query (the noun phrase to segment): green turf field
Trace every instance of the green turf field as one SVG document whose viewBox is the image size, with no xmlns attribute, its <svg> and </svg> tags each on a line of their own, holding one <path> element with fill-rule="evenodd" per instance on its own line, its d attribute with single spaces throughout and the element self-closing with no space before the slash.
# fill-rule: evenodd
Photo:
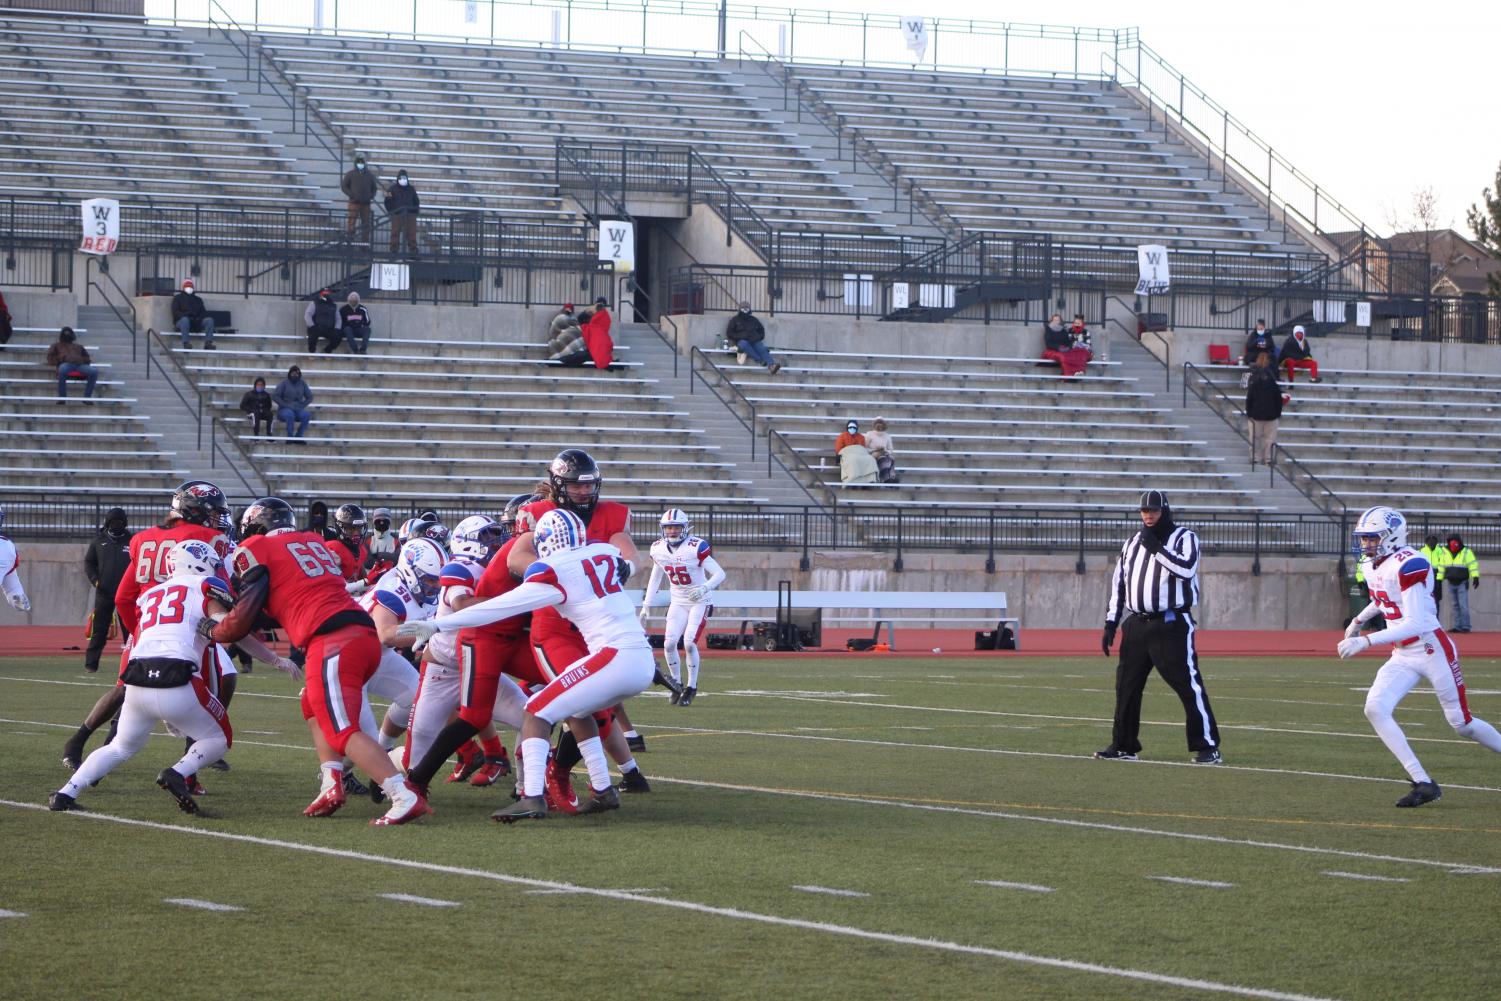
<svg viewBox="0 0 1501 1001">
<path fill-rule="evenodd" d="M 0 660 L 0 910 L 25 915 L 0 918 L 0 963 L 6 999 L 463 998 L 534 995 L 597 998 L 927 998 L 1172 999 L 1216 996 L 1475 1000 L 1501 996 L 1501 758 L 1453 735 L 1430 693 L 1415 692 L 1398 714 L 1445 795 L 1442 802 L 1411 812 L 1392 808 L 1407 784 L 1361 715 L 1362 690 L 1380 661 L 1219 660 L 1205 665 L 1228 766 L 1189 766 L 1178 701 L 1159 679 L 1147 689 L 1144 762 L 1107 764 L 1088 757 L 1109 740 L 1111 663 L 1100 659 L 821 659 L 709 660 L 699 701 L 683 710 L 652 694 L 631 703 L 649 749 L 639 758 L 655 789 L 612 814 L 501 827 L 487 820 L 507 791 L 435 785 L 432 817 L 406 828 L 370 829 L 377 807 L 355 799 L 331 820 L 301 818 L 318 782 L 290 680 L 263 667 L 244 679 L 231 710 L 237 736 L 230 773 L 205 772 L 207 818 L 186 818 L 151 780 L 182 748 L 164 736 L 80 800 L 89 816 L 33 810 L 62 782 L 61 743 L 106 684 L 66 660 Z M 1501 662 L 1466 662 L 1473 711 L 1501 721 Z M 213 913 L 163 902 L 181 897 L 241 908 Z M 455 906 L 386 899 L 397 893 Z"/>
</svg>

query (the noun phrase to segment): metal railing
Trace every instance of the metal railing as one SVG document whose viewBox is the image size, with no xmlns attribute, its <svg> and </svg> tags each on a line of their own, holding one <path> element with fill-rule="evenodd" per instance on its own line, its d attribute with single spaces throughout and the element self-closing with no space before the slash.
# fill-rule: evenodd
<svg viewBox="0 0 1501 1001">
<path fill-rule="evenodd" d="M 133 363 L 137 360 L 137 337 L 140 331 L 138 315 L 132 297 L 122 289 L 109 271 L 107 258 L 90 255 L 85 265 L 85 305 L 92 304 L 92 293 L 97 291 L 101 300 L 111 311 L 121 325 L 127 327 L 130 333 L 131 359 Z M 89 276 L 97 270 L 100 280 L 107 282 L 107 287 Z M 109 294 L 112 288 L 114 295 Z"/>
<path fill-rule="evenodd" d="M 713 362 L 700 348 L 694 346 L 690 348 L 689 365 L 689 392 L 694 394 L 696 384 L 702 383 L 721 404 L 747 430 L 750 447 L 750 457 L 753 461 L 756 457 L 757 432 L 756 428 L 757 416 L 755 407 L 744 394 Z M 701 360 L 708 371 L 715 375 L 713 381 L 699 373 L 696 363 Z M 745 408 L 748 417 L 736 410 L 735 402 Z M 729 392 L 729 396 L 721 393 L 716 383 L 724 386 Z"/>
<path fill-rule="evenodd" d="M 822 477 L 807 462 L 783 434 L 770 426 L 768 421 L 766 432 L 767 473 L 769 477 L 774 475 L 773 463 L 783 471 L 821 511 L 837 509 L 838 505 L 837 494 L 823 485 Z M 777 454 L 777 445 L 790 459 L 790 465 Z M 824 494 L 823 500 L 813 492 L 820 489 Z"/>
</svg>

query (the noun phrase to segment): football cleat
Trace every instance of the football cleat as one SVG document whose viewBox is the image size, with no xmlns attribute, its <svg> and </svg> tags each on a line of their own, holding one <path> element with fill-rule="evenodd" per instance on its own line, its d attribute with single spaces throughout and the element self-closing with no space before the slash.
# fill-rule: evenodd
<svg viewBox="0 0 1501 1001">
<path fill-rule="evenodd" d="M 483 765 L 470 777 L 469 782 L 474 787 L 486 787 L 494 784 L 501 778 L 509 775 L 511 771 L 509 757 L 499 757 L 485 756 Z"/>
<path fill-rule="evenodd" d="M 64 766 L 70 773 L 78 770 L 82 765 L 81 757 L 73 751 L 71 746 L 66 750 L 62 758 L 62 762 Z"/>
<path fill-rule="evenodd" d="M 372 780 L 368 787 L 368 795 L 371 801 L 378 805 L 386 802 L 387 797 L 380 783 Z M 425 799 L 425 792 L 422 797 Z"/>
<path fill-rule="evenodd" d="M 343 770 L 341 782 L 343 791 L 347 796 L 361 796 L 369 794 L 369 788 L 357 778 L 352 769 L 347 769 Z"/>
<path fill-rule="evenodd" d="M 202 796 L 208 794 L 207 790 L 202 786 L 195 773 L 194 777 L 185 779 L 190 795 L 197 796 Z"/>
<path fill-rule="evenodd" d="M 649 783 L 639 768 L 623 773 L 618 791 L 628 793 L 647 793 L 651 791 Z"/>
<path fill-rule="evenodd" d="M 602 790 L 592 790 L 590 798 L 580 806 L 578 813 L 582 815 L 605 812 L 619 809 L 621 804 L 618 794 L 614 787 L 608 786 Z"/>
<path fill-rule="evenodd" d="M 446 780 L 451 783 L 462 782 L 471 777 L 484 763 L 484 755 L 478 744 L 471 740 L 460 746 L 456 753 L 458 760 L 452 772 Z"/>
<path fill-rule="evenodd" d="M 425 798 L 411 783 L 407 783 L 407 788 L 411 793 L 409 802 L 394 802 L 387 813 L 370 821 L 370 826 L 397 826 L 411 822 L 433 813 Z M 401 797 L 404 801 L 409 797 Z"/>
<path fill-rule="evenodd" d="M 644 752 L 646 748 L 644 736 L 637 734 L 633 736 L 627 736 L 627 744 L 629 749 L 633 752 Z"/>
<path fill-rule="evenodd" d="M 578 812 L 578 800 L 573 787 L 570 773 L 556 766 L 553 761 L 549 760 L 546 774 L 544 798 L 548 807 L 558 812 L 571 815 Z M 534 797 L 523 797 L 523 802 Z"/>
<path fill-rule="evenodd" d="M 1211 747 L 1198 751 L 1191 760 L 1194 764 L 1221 764 L 1223 761 L 1222 756 L 1218 748 Z"/>
<path fill-rule="evenodd" d="M 502 823 L 512 823 L 525 819 L 545 819 L 548 814 L 548 803 L 545 797 L 523 797 L 512 804 L 494 812 L 491 816 L 493 820 Z"/>
<path fill-rule="evenodd" d="M 322 791 L 318 797 L 303 811 L 303 815 L 309 817 L 325 817 L 333 815 L 345 804 L 346 798 L 342 782 L 336 781 Z"/>
<path fill-rule="evenodd" d="M 1106 760 L 1133 761 L 1138 760 L 1138 756 L 1136 753 L 1123 751 L 1111 746 L 1094 753 L 1093 757 L 1097 759 Z"/>
<path fill-rule="evenodd" d="M 1441 799 L 1442 793 L 1440 787 L 1432 781 L 1426 782 L 1412 782 L 1410 792 L 1396 802 L 1396 807 L 1407 808 L 1417 807 Z"/>
<path fill-rule="evenodd" d="M 231 770 L 231 766 L 226 759 L 221 758 L 206 766 L 214 771 L 227 772 Z"/>
<path fill-rule="evenodd" d="M 696 687 L 692 686 L 688 686 L 683 689 L 681 698 L 678 703 L 681 706 L 686 707 L 690 705 L 696 693 Z"/>
<path fill-rule="evenodd" d="M 166 768 L 159 773 L 156 779 L 157 785 L 171 795 L 176 801 L 180 809 L 185 813 L 194 814 L 198 813 L 198 807 L 191 793 L 191 780 L 184 777 L 171 768 Z"/>
<path fill-rule="evenodd" d="M 672 690 L 670 697 L 670 704 L 674 705 L 678 705 L 682 697 L 682 691 L 680 687 Z"/>
<path fill-rule="evenodd" d="M 59 791 L 54 793 L 49 797 L 48 805 L 49 810 L 56 812 L 78 810 L 75 798 L 65 793 Z"/>
<path fill-rule="evenodd" d="M 668 689 L 671 694 L 673 704 L 676 704 L 681 691 L 681 685 L 679 681 L 667 676 L 659 667 L 654 669 L 653 684 Z"/>
</svg>

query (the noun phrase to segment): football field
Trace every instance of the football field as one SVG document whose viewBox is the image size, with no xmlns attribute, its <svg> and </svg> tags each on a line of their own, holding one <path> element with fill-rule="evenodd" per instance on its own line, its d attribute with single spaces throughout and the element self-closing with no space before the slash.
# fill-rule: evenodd
<svg viewBox="0 0 1501 1001">
<path fill-rule="evenodd" d="M 51 814 L 44 802 L 63 780 L 61 745 L 108 682 L 61 658 L 0 660 L 0 971 L 6 998 L 338 999 L 551 996 L 594 998 L 915 998 L 1178 999 L 1213 997 L 1378 999 L 1483 998 L 1501 995 L 1501 759 L 1451 731 L 1429 691 L 1414 692 L 1397 714 L 1445 797 L 1417 811 L 1392 807 L 1408 784 L 1362 715 L 1363 692 L 1380 660 L 1215 659 L 1203 665 L 1222 732 L 1225 766 L 1190 765 L 1177 698 L 1155 677 L 1146 691 L 1142 762 L 1097 762 L 1089 754 L 1109 742 L 1114 662 L 1068 658 L 804 657 L 707 659 L 696 704 L 681 710 L 653 692 L 630 703 L 648 749 L 637 757 L 654 787 L 608 815 L 501 826 L 487 819 L 511 789 L 434 784 L 435 815 L 407 828 L 368 828 L 379 808 L 355 798 L 333 819 L 308 820 L 299 811 L 317 792 L 317 768 L 289 679 L 263 666 L 243 679 L 230 711 L 236 734 L 229 773 L 205 771 L 204 817 L 183 816 L 152 777 L 181 754 L 181 741 L 163 735 L 79 801 L 88 813 Z M 1501 661 L 1464 663 L 1475 715 L 1501 721 Z"/>
</svg>

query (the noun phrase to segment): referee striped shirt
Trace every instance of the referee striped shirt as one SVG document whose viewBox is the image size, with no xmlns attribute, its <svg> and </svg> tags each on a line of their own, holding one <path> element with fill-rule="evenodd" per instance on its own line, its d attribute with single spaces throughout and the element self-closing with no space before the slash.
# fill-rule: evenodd
<svg viewBox="0 0 1501 1001">
<path fill-rule="evenodd" d="M 1152 529 L 1144 528 L 1125 543 L 1115 567 L 1106 619 L 1107 623 L 1118 623 L 1125 614 L 1159 613 L 1170 611 L 1186 611 L 1198 602 L 1199 539 L 1193 531 L 1180 527 L 1173 530 L 1158 553 L 1152 553 L 1142 544 L 1141 535 Z"/>
</svg>

